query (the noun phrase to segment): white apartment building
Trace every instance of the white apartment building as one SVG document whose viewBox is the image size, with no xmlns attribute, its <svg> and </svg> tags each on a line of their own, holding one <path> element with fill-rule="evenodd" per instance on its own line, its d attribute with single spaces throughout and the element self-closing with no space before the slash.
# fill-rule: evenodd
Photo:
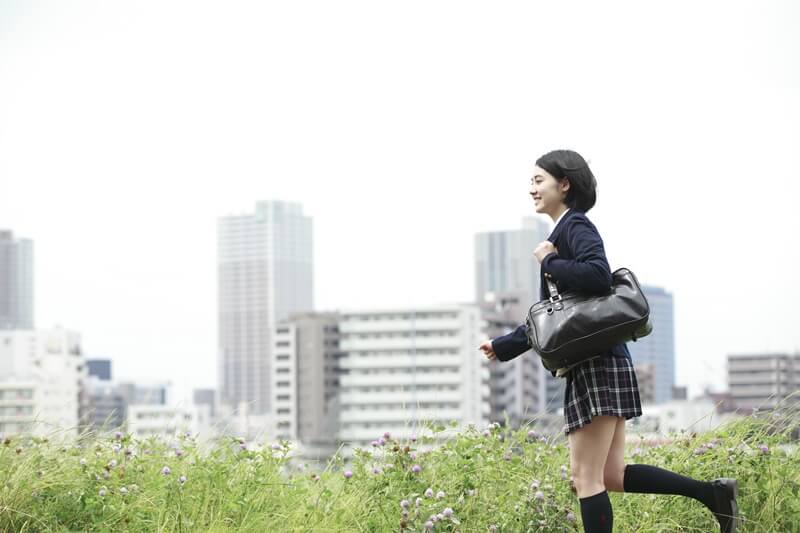
<svg viewBox="0 0 800 533">
<path fill-rule="evenodd" d="M 276 330 L 274 358 L 275 358 L 272 376 L 273 412 L 273 434 L 276 438 L 293 440 L 297 440 L 298 426 L 298 409 L 297 394 L 298 390 L 297 359 L 297 348 L 296 344 L 297 328 L 295 324 L 289 323 L 280 325 Z"/>
<path fill-rule="evenodd" d="M 60 328 L 49 330 L 14 330 L 0 331 L 0 434 L 29 433 L 36 435 L 56 434 L 77 435 L 81 421 L 80 414 L 86 402 L 84 387 L 87 376 L 78 333 Z"/>
<path fill-rule="evenodd" d="M 472 422 L 479 427 L 488 424 L 490 411 L 488 361 L 476 349 L 483 337 L 483 323 L 480 308 L 472 303 L 411 309 L 372 310 L 343 312 L 339 326 L 340 346 L 343 356 L 340 360 L 340 438 L 348 447 L 345 454 L 353 447 L 366 447 L 388 430 L 394 437 L 405 438 L 415 433 L 422 434 L 420 424 L 425 421 L 447 424 L 454 420 L 460 429 Z"/>
<path fill-rule="evenodd" d="M 37 406 L 41 405 L 40 395 L 42 391 L 40 386 L 33 382 L 27 381 L 6 381 L 0 383 L 0 437 L 18 434 L 30 434 L 34 431 L 37 412 Z"/>
<path fill-rule="evenodd" d="M 194 436 L 198 436 L 200 441 L 207 441 L 213 437 L 211 424 L 210 405 L 195 405 L 183 407 L 178 407 L 163 405 L 129 405 L 128 410 L 128 429 L 136 438 L 143 439 L 149 438 L 154 436 L 169 440 L 180 434 L 190 433 Z"/>
<path fill-rule="evenodd" d="M 790 354 L 744 354 L 728 355 L 727 359 L 729 387 L 732 403 L 739 410 L 768 409 L 775 406 L 786 397 L 800 390 L 800 353 Z M 800 401 L 800 396 L 794 395 L 794 401 Z"/>
</svg>

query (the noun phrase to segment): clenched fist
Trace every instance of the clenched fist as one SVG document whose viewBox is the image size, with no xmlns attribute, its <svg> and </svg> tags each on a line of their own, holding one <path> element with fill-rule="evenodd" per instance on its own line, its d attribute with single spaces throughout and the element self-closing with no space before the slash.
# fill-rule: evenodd
<svg viewBox="0 0 800 533">
<path fill-rule="evenodd" d="M 538 245 L 534 251 L 534 255 L 541 264 L 545 257 L 551 253 L 558 253 L 556 247 L 549 241 L 543 241 Z"/>
<path fill-rule="evenodd" d="M 479 350 L 483 351 L 487 358 L 487 359 L 491 360 L 496 358 L 496 355 L 493 349 L 491 340 L 486 340 L 479 346 Z"/>
</svg>

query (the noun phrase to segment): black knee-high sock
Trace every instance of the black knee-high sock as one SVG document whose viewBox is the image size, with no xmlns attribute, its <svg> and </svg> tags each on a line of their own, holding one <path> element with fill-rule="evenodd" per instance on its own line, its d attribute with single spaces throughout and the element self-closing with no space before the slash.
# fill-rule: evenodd
<svg viewBox="0 0 800 533">
<path fill-rule="evenodd" d="M 701 502 L 711 510 L 713 506 L 713 489 L 711 483 L 697 480 L 663 469 L 650 465 L 634 464 L 625 466 L 623 485 L 624 492 L 637 493 L 664 494 L 682 495 L 693 498 Z"/>
<path fill-rule="evenodd" d="M 595 495 L 585 498 L 580 498 L 580 504 L 582 520 L 585 533 L 611 533 L 613 524 L 613 513 L 611 503 L 607 491 L 604 491 Z"/>
</svg>

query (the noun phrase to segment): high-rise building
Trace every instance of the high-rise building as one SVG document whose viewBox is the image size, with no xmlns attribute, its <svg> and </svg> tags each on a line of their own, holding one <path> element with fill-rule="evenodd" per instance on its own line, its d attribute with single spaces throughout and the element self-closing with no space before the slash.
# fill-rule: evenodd
<svg viewBox="0 0 800 533">
<path fill-rule="evenodd" d="M 672 390 L 675 385 L 674 315 L 673 296 L 662 288 L 643 285 L 642 290 L 646 297 L 650 306 L 650 319 L 653 329 L 651 334 L 634 342 L 627 343 L 634 365 L 643 368 L 651 364 L 652 378 L 652 400 L 655 404 L 672 400 Z M 642 397 L 643 402 L 647 401 Z"/>
<path fill-rule="evenodd" d="M 210 416 L 212 420 L 217 416 L 217 391 L 212 388 L 200 388 L 198 389 L 194 389 L 193 394 L 193 403 L 197 406 L 208 406 L 209 417 Z"/>
<path fill-rule="evenodd" d="M 478 233 L 475 237 L 475 302 L 484 302 L 488 294 L 514 293 L 518 295 L 521 302 L 528 302 L 528 307 L 539 299 L 539 264 L 533 254 L 537 245 L 548 238 L 550 231 L 548 225 L 538 218 L 524 217 L 522 223 L 522 228 L 517 230 Z"/>
<path fill-rule="evenodd" d="M 540 299 L 540 266 L 533 253 L 537 245 L 548 238 L 552 227 L 539 218 L 525 217 L 519 230 L 478 233 L 475 239 L 475 296 L 484 309 L 487 322 L 486 334 L 491 338 L 504 334 L 523 322 L 530 306 Z M 492 378 L 492 420 L 501 422 L 507 414 L 513 426 L 536 421 L 549 424 L 542 412 L 553 413 L 562 408 L 563 401 L 564 379 L 554 377 L 545 370 L 536 354 L 526 353 L 508 363 L 495 362 L 490 366 Z"/>
<path fill-rule="evenodd" d="M 33 276 L 33 242 L 28 239 L 14 239 L 12 231 L 0 230 L 0 329 L 34 329 Z"/>
<path fill-rule="evenodd" d="M 237 409 L 244 404 L 248 413 L 262 414 L 271 412 L 271 366 L 275 326 L 291 313 L 313 310 L 312 219 L 303 214 L 301 204 L 272 201 L 258 203 L 254 213 L 221 217 L 218 222 L 218 347 L 220 402 Z"/>
<path fill-rule="evenodd" d="M 728 380 L 731 400 L 735 408 L 746 411 L 754 408 L 767 409 L 775 406 L 786 398 L 800 389 L 800 353 L 790 354 L 756 354 L 733 354 L 727 356 Z M 795 394 L 792 398 L 795 402 L 800 401 L 800 396 Z"/>
<path fill-rule="evenodd" d="M 410 309 L 352 311 L 342 313 L 339 326 L 340 348 L 345 355 L 340 359 L 340 440 L 346 443 L 345 453 L 353 447 L 365 447 L 388 431 L 393 437 L 404 438 L 424 433 L 423 423 L 442 424 L 448 428 L 453 421 L 456 427 L 464 428 L 470 423 L 480 426 L 488 423 L 490 411 L 488 361 L 477 352 L 477 347 L 484 335 L 480 308 L 475 303 Z"/>
</svg>

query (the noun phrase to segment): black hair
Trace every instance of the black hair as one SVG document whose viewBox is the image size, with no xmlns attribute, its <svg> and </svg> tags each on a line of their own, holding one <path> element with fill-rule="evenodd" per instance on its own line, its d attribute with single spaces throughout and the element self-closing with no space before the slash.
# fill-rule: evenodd
<svg viewBox="0 0 800 533">
<path fill-rule="evenodd" d="M 596 192 L 597 182 L 587 163 L 581 155 L 571 150 L 554 150 L 543 155 L 536 161 L 536 165 L 549 173 L 560 182 L 565 179 L 569 180 L 570 186 L 564 202 L 569 208 L 573 208 L 582 212 L 587 212 L 596 204 Z"/>
</svg>

